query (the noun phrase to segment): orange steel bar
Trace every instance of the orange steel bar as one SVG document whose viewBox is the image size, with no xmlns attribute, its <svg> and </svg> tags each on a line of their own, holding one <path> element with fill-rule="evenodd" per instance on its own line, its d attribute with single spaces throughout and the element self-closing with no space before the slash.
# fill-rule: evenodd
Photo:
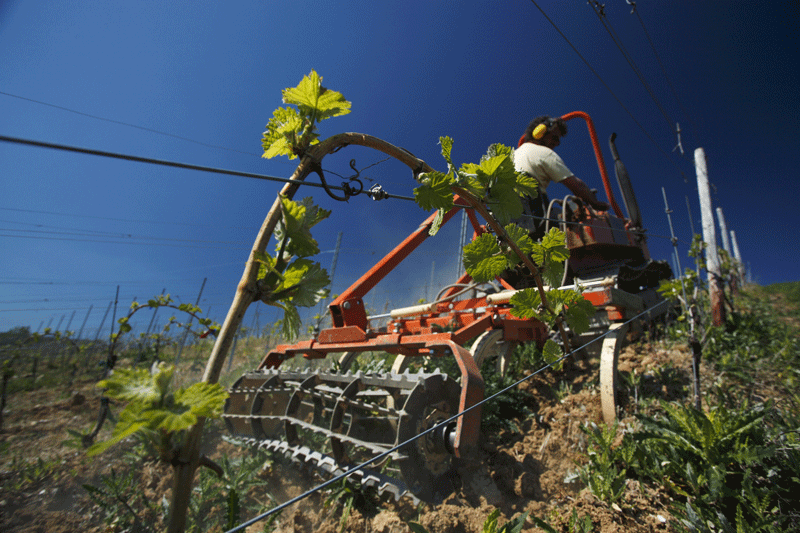
<svg viewBox="0 0 800 533">
<path fill-rule="evenodd" d="M 615 213 L 619 218 L 624 219 L 622 212 L 615 199 L 612 191 L 609 178 L 606 169 L 599 142 L 592 119 L 587 113 L 580 111 L 574 111 L 564 115 L 560 118 L 565 121 L 575 118 L 582 118 L 586 121 L 592 144 L 596 157 L 599 169 L 607 197 Z"/>
<path fill-rule="evenodd" d="M 367 326 L 366 314 L 361 299 L 395 267 L 416 249 L 428 236 L 428 232 L 437 214 L 433 212 L 419 227 L 415 232 L 410 235 L 332 302 L 329 307 L 335 327 L 348 326 L 356 326 L 366 330 Z M 460 198 L 457 194 L 453 200 L 457 205 L 445 214 L 442 222 L 442 226 L 448 222 L 462 206 L 458 206 Z M 469 217 L 476 232 L 480 230 L 480 226 L 476 226 L 477 220 L 473 214 L 469 213 Z"/>
</svg>

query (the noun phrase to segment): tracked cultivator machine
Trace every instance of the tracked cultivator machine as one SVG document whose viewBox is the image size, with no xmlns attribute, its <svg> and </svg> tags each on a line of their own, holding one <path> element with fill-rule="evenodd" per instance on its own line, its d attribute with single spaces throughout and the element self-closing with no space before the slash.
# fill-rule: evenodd
<svg viewBox="0 0 800 533">
<path fill-rule="evenodd" d="M 383 461 L 358 471 L 353 477 L 397 498 L 408 493 L 422 501 L 437 502 L 450 493 L 453 457 L 462 457 L 479 439 L 480 409 L 474 409 L 449 424 L 440 423 L 483 400 L 484 384 L 480 370 L 505 373 L 517 343 L 534 343 L 542 347 L 552 332 L 539 320 L 517 318 L 511 314 L 510 298 L 520 287 L 505 279 L 479 286 L 466 274 L 443 289 L 432 303 L 399 309 L 378 317 L 368 317 L 363 300 L 370 290 L 427 238 L 435 214 L 329 305 L 333 325 L 310 340 L 278 346 L 268 353 L 258 368 L 245 374 L 232 386 L 223 417 L 230 432 L 247 442 L 285 453 L 335 476 L 400 444 L 435 426 L 436 430 L 388 455 Z M 626 321 L 650 308 L 650 320 L 666 311 L 655 290 L 660 280 L 672 276 L 668 265 L 650 259 L 635 197 L 612 141 L 618 180 L 629 216 L 624 218 L 613 197 L 591 118 L 578 111 L 561 117 L 567 120 L 578 117 L 586 120 L 609 202 L 615 213 L 597 213 L 572 196 L 551 202 L 548 218 L 566 232 L 570 257 L 562 286 L 580 286 L 584 295 L 597 309 L 590 332 L 572 341 L 576 346 L 602 334 L 600 382 L 604 417 L 611 422 L 616 412 L 616 358 L 629 326 Z M 374 373 L 349 371 L 358 354 L 381 351 L 395 357 L 390 371 Z M 282 370 L 281 364 L 297 356 L 312 359 L 330 358 L 329 370 Z M 424 371 L 423 358 L 454 358 L 459 371 L 456 377 L 437 371 Z M 472 210 L 465 210 L 476 236 L 489 231 Z M 444 225 L 463 208 L 456 197 L 456 206 L 444 216 Z"/>
</svg>

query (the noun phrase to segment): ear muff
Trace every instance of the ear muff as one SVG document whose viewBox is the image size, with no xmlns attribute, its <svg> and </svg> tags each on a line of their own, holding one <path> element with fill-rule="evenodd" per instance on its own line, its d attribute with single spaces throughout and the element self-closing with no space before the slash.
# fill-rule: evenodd
<svg viewBox="0 0 800 533">
<path fill-rule="evenodd" d="M 532 133 L 532 137 L 538 140 L 544 137 L 547 132 L 548 128 L 547 124 L 543 123 L 538 125 L 533 129 Z"/>
</svg>

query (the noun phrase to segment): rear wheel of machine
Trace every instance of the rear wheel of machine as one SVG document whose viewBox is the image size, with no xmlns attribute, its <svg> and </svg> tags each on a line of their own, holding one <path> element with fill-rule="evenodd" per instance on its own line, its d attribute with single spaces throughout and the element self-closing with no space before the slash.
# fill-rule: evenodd
<svg viewBox="0 0 800 533">
<path fill-rule="evenodd" d="M 600 384 L 602 409 L 604 421 L 608 424 L 612 424 L 616 418 L 619 405 L 619 395 L 617 367 L 619 353 L 629 328 L 628 323 L 611 324 L 608 333 L 604 339 L 601 351 L 600 362 Z"/>
<path fill-rule="evenodd" d="M 453 491 L 453 458 L 450 441 L 455 428 L 455 421 L 446 426 L 441 426 L 399 450 L 406 457 L 400 461 L 400 470 L 403 478 L 410 491 L 421 500 L 430 503 L 439 503 Z M 444 374 L 437 374 L 428 377 L 413 389 L 405 403 L 398 428 L 397 443 L 401 444 L 448 419 L 458 412 L 460 393 L 460 386 L 451 378 Z"/>
<path fill-rule="evenodd" d="M 503 340 L 504 332 L 501 328 L 484 332 L 477 338 L 470 349 L 470 353 L 478 369 L 482 369 L 484 363 L 495 361 L 494 367 L 496 372 L 501 376 L 505 376 L 508 370 L 511 360 L 511 355 L 515 346 L 514 342 L 507 341 Z"/>
</svg>

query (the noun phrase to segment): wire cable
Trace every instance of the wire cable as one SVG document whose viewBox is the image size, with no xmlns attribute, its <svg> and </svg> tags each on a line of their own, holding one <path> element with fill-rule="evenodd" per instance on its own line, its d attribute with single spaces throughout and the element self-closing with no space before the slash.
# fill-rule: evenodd
<svg viewBox="0 0 800 533">
<path fill-rule="evenodd" d="M 163 166 L 227 175 L 257 179 L 276 182 L 310 186 L 322 188 L 326 186 L 317 183 L 294 180 L 254 173 L 230 170 L 191 164 L 143 157 L 126 154 L 84 148 L 67 145 L 0 135 L 0 141 L 38 147 L 84 154 Z M 387 193 L 386 197 L 411 201 L 415 200 L 411 197 Z M 343 187 L 328 185 L 329 189 L 345 191 Z"/>
<path fill-rule="evenodd" d="M 691 126 L 693 130 L 696 128 L 690 118 L 689 114 L 684 107 L 668 75 L 665 67 L 644 24 L 638 9 L 635 9 L 634 12 L 638 19 L 653 52 L 660 67 L 668 86 L 682 113 Z M 692 134 L 695 144 L 699 144 L 693 133 Z"/>
<path fill-rule="evenodd" d="M 637 77 L 660 111 L 671 131 L 674 122 L 668 115 L 652 89 L 645 79 L 643 74 L 625 48 L 616 32 L 605 14 L 603 7 L 598 8 L 599 2 L 595 0 L 592 2 L 588 2 L 592 8 L 614 43 L 617 47 L 634 72 Z"/>
<path fill-rule="evenodd" d="M 640 122 L 636 118 L 598 73 L 558 27 L 554 22 L 544 11 L 535 0 L 530 0 L 534 5 L 561 36 L 612 96 L 651 142 L 676 168 L 683 178 L 685 182 L 688 182 L 688 178 L 667 152 L 662 149 Z"/>
<path fill-rule="evenodd" d="M 290 500 L 225 532 L 228 533 L 236 533 L 280 511 L 345 478 L 371 464 L 390 455 L 398 450 L 411 444 L 420 438 L 455 421 L 462 416 L 516 387 L 547 369 L 551 368 L 576 352 L 607 336 L 612 331 L 609 330 L 579 347 L 564 354 L 558 359 L 546 365 L 505 388 L 428 429 L 398 445 L 368 460 Z M 648 316 L 657 308 L 669 302 L 664 300 L 645 310 L 625 322 L 626 325 L 647 314 Z"/>
<path fill-rule="evenodd" d="M 174 134 L 125 122 L 107 118 L 83 112 L 57 105 L 1 91 L 0 94 L 18 99 L 35 103 L 65 111 L 94 119 L 125 126 L 182 140 L 203 146 L 212 148 L 216 148 L 247 155 L 253 155 L 259 157 L 261 154 L 243 151 L 223 146 L 206 143 L 189 138 Z"/>
</svg>

